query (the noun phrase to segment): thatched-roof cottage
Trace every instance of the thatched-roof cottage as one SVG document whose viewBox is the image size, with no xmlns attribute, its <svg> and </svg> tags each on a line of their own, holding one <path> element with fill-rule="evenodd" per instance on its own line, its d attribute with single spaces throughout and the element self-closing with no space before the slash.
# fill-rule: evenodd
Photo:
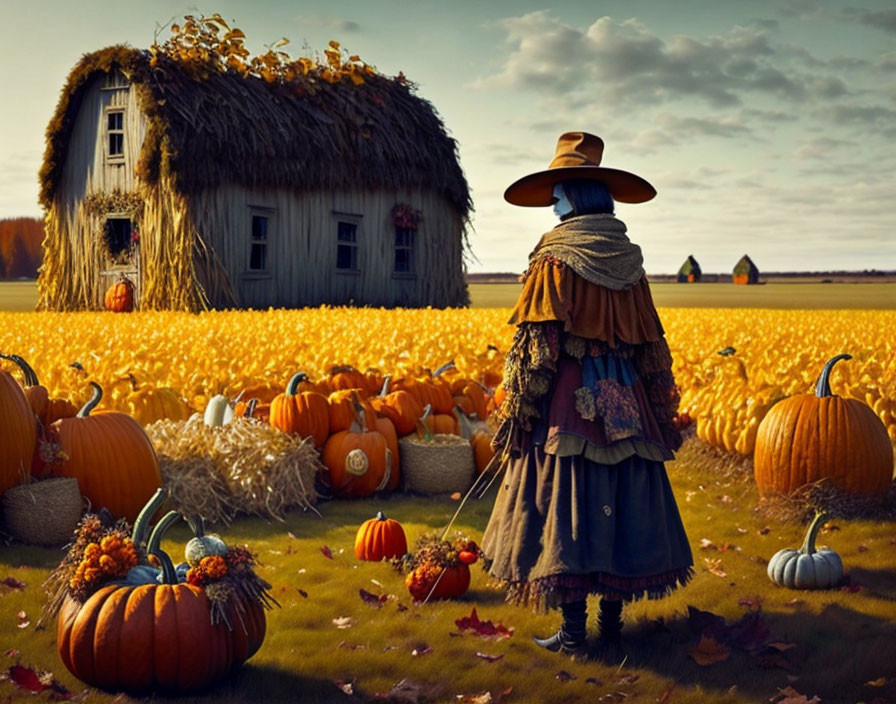
<svg viewBox="0 0 896 704">
<path fill-rule="evenodd" d="M 323 304 L 454 306 L 469 302 L 462 268 L 471 195 L 458 161 L 456 143 L 447 134 L 434 108 L 403 81 L 373 74 L 360 86 L 347 81 L 320 85 L 315 91 L 226 72 L 197 75 L 172 59 L 118 45 L 84 56 L 71 72 L 47 132 L 47 147 L 41 172 L 41 201 L 46 211 L 45 257 L 39 280 L 40 308 L 62 310 L 101 308 L 104 290 L 123 274 L 135 283 L 139 308 L 196 310 L 208 307 L 292 307 Z"/>
<path fill-rule="evenodd" d="M 736 284 L 759 284 L 759 270 L 749 256 L 745 254 L 738 262 L 734 268 L 733 273 L 733 282 Z"/>
<path fill-rule="evenodd" d="M 702 272 L 698 262 L 692 255 L 689 255 L 679 270 L 677 280 L 680 283 L 686 283 L 699 282 L 702 276 Z"/>
</svg>

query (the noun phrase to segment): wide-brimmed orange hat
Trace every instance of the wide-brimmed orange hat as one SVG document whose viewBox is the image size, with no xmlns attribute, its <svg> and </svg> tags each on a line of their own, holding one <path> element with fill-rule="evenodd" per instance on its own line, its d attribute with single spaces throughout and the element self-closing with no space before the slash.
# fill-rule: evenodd
<svg viewBox="0 0 896 704">
<path fill-rule="evenodd" d="M 656 194 L 654 187 L 643 178 L 625 171 L 600 166 L 603 154 L 604 143 L 601 138 L 586 132 L 567 132 L 560 136 L 554 157 L 547 169 L 522 177 L 507 188 L 504 194 L 505 200 L 514 205 L 534 207 L 549 206 L 554 202 L 553 189 L 558 182 L 575 179 L 585 179 L 603 182 L 608 188 L 614 200 L 626 203 L 640 203 L 652 199 Z"/>
</svg>

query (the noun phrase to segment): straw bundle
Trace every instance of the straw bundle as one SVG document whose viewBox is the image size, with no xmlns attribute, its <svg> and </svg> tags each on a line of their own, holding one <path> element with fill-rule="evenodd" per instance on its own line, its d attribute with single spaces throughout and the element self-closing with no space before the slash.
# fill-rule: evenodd
<svg viewBox="0 0 896 704">
<path fill-rule="evenodd" d="M 317 498 L 314 483 L 316 474 L 322 466 L 317 452 L 311 444 L 254 419 L 237 418 L 225 426 L 207 426 L 198 413 L 185 421 L 160 420 L 146 427 L 158 453 L 163 480 L 175 508 L 187 515 L 201 515 L 209 522 L 228 522 L 237 514 L 250 514 L 282 520 L 287 510 L 296 507 L 312 511 Z"/>
<path fill-rule="evenodd" d="M 401 468 L 406 490 L 429 494 L 464 492 L 470 487 L 474 472 L 474 455 L 470 442 L 458 436 L 446 434 L 434 434 L 430 442 L 411 436 L 399 440 Z"/>
<path fill-rule="evenodd" d="M 4 530 L 14 538 L 28 544 L 51 546 L 61 545 L 68 542 L 81 517 L 84 504 L 76 478 L 51 478 L 12 487 L 2 495 L 2 505 Z"/>
</svg>

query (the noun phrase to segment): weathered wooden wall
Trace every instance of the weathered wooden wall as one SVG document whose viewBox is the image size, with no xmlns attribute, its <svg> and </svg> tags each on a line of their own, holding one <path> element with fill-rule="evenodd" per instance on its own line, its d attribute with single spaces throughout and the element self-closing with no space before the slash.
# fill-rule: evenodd
<svg viewBox="0 0 896 704">
<path fill-rule="evenodd" d="M 250 191 L 237 187 L 226 187 L 189 199 L 196 229 L 221 261 L 241 306 L 254 308 L 352 304 L 380 306 L 453 306 L 466 304 L 460 218 L 440 196 L 424 190 L 392 191 L 321 191 L 298 193 L 291 191 Z M 390 210 L 397 203 L 407 203 L 424 214 L 415 237 L 413 275 L 393 274 L 394 254 L 394 228 Z M 336 270 L 337 224 L 340 219 L 358 223 L 358 270 L 355 274 Z M 269 216 L 268 270 L 265 274 L 249 271 L 251 213 Z M 219 301 L 210 285 L 208 295 L 213 305 L 228 305 L 226 300 Z"/>
<path fill-rule="evenodd" d="M 111 283 L 99 274 L 110 265 L 101 242 L 104 233 L 105 219 L 102 214 L 90 215 L 83 207 L 84 198 L 92 193 L 132 192 L 138 185 L 134 169 L 145 134 L 146 120 L 137 105 L 135 93 L 131 88 L 103 89 L 105 79 L 101 76 L 93 80 L 86 90 L 72 130 L 65 162 L 53 206 L 46 218 L 45 256 L 39 279 L 39 307 L 60 310 L 102 308 L 104 289 Z M 106 156 L 105 107 L 124 106 L 124 159 L 112 162 Z"/>
</svg>

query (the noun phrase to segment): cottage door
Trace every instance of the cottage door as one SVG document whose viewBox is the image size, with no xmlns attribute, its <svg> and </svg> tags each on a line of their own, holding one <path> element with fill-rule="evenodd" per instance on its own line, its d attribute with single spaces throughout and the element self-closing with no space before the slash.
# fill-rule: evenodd
<svg viewBox="0 0 896 704">
<path fill-rule="evenodd" d="M 106 216 L 103 235 L 105 255 L 101 275 L 103 279 L 103 291 L 123 277 L 128 279 L 134 285 L 134 307 L 139 310 L 141 286 L 140 247 L 139 236 L 136 226 L 129 214 L 111 213 Z"/>
</svg>

